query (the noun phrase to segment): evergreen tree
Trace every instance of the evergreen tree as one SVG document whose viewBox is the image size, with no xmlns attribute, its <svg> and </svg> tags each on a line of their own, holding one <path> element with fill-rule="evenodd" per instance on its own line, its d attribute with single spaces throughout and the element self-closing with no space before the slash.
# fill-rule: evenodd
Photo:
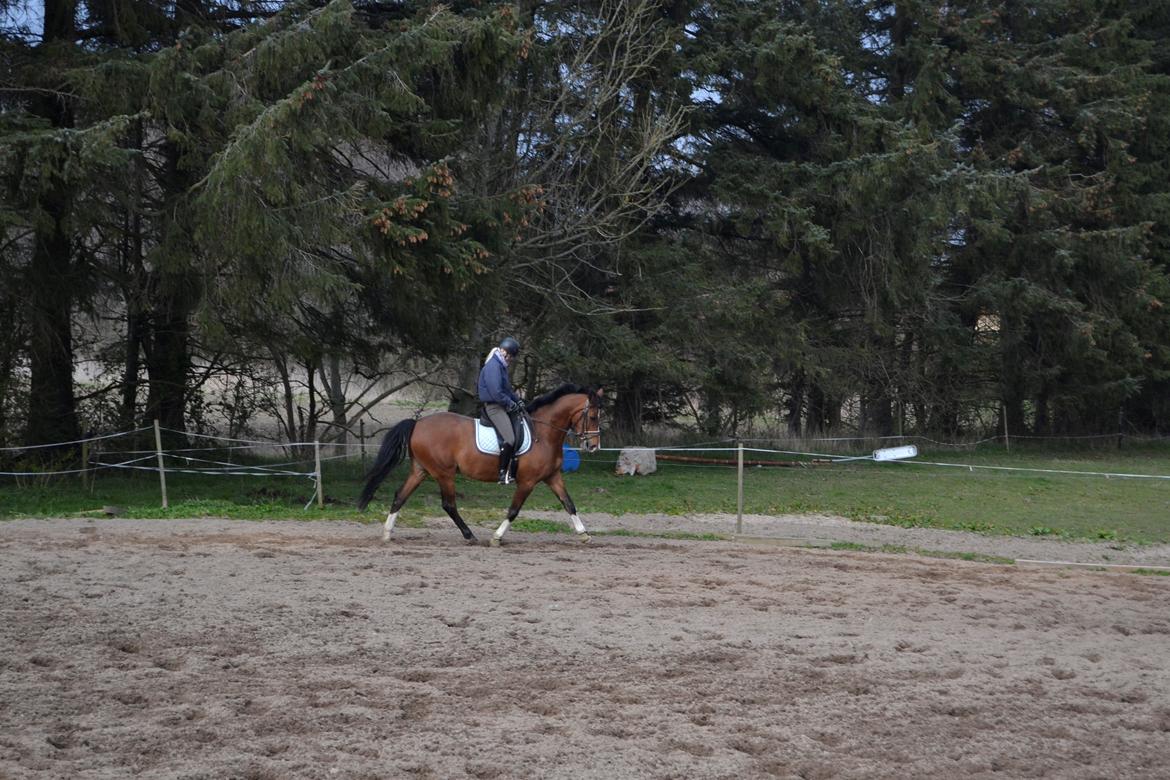
<svg viewBox="0 0 1170 780">
<path fill-rule="evenodd" d="M 1120 167 L 1120 178 L 1115 210 L 1118 218 L 1146 228 L 1145 254 L 1150 266 L 1143 270 L 1141 281 L 1134 291 L 1130 322 L 1141 349 L 1140 387 L 1127 400 L 1123 409 L 1123 430 L 1162 431 L 1170 425 L 1170 318 L 1166 318 L 1164 306 L 1170 299 L 1170 6 L 1157 0 L 1142 0 L 1125 4 L 1127 27 L 1116 28 L 1125 32 L 1124 43 L 1143 67 L 1135 77 L 1144 93 L 1139 99 L 1142 129 L 1128 141 L 1126 165 Z"/>
<path fill-rule="evenodd" d="M 998 200 L 974 211 L 961 253 L 972 287 L 972 299 L 998 323 L 1000 389 L 1010 429 L 1048 431 L 1112 430 L 1125 401 L 1139 388 L 1146 364 L 1142 322 L 1160 281 L 1146 254 L 1148 231 L 1133 208 L 1118 208 L 1135 197 L 1132 188 L 1141 182 L 1130 147 L 1142 136 L 1153 82 L 1147 72 L 1148 48 L 1138 40 L 1126 8 L 1106 0 L 1081 0 L 1075 3 L 1034 1 L 1023 7 L 990 8 L 953 20 L 956 27 L 969 29 L 970 53 L 960 62 L 957 74 L 967 112 L 964 133 L 973 163 L 983 170 L 1010 174 Z"/>
<path fill-rule="evenodd" d="M 888 109 L 891 79 L 875 94 L 868 86 L 857 37 L 841 19 L 814 8 L 808 13 L 780 4 L 714 4 L 705 5 L 694 21 L 696 89 L 708 92 L 699 138 L 712 199 L 709 210 L 725 217 L 714 227 L 724 246 L 733 247 L 725 275 L 763 280 L 772 291 L 769 351 L 772 369 L 783 390 L 774 402 L 784 404 L 792 432 L 834 427 L 844 398 L 856 394 L 862 399 L 862 427 L 878 433 L 892 433 L 895 396 L 905 391 L 901 368 L 915 329 L 927 318 L 933 290 L 933 266 L 940 253 L 952 203 L 956 165 L 953 139 L 944 132 L 917 131 L 911 119 Z M 845 49 L 836 53 L 821 46 L 822 39 Z"/>
<path fill-rule="evenodd" d="M 126 159 L 117 146 L 125 122 L 104 120 L 78 99 L 76 72 L 95 63 L 95 55 L 78 42 L 92 33 L 76 3 L 49 0 L 41 7 L 43 24 L 40 36 L 32 29 L 8 29 L 0 39 L 4 51 L 5 83 L 12 86 L 0 93 L 3 109 L 0 113 L 0 171 L 6 194 L 4 254 L 10 283 L 19 289 L 24 302 L 20 309 L 27 322 L 29 379 L 27 417 L 23 440 L 30 445 L 75 440 L 79 434 L 73 387 L 73 317 L 78 306 L 88 301 L 92 288 L 93 227 L 105 218 L 112 195 L 110 189 Z M 24 19 L 32 19 L 35 9 L 22 6 Z"/>
<path fill-rule="evenodd" d="M 205 291 L 214 309 L 247 322 L 275 323 L 284 315 L 304 316 L 304 332 L 318 332 L 343 308 L 355 304 L 370 321 L 346 323 L 352 339 L 368 328 L 394 328 L 397 338 L 433 351 L 441 347 L 448 330 L 433 328 L 436 317 L 456 325 L 459 311 L 451 302 L 472 290 L 497 242 L 499 221 L 521 219 L 534 201 L 531 191 L 502 192 L 489 199 L 463 200 L 449 158 L 463 144 L 464 125 L 489 98 L 500 67 L 516 57 L 517 45 L 498 16 L 471 18 L 433 11 L 371 25 L 346 2 L 334 2 L 322 7 L 296 6 L 259 28 L 169 53 L 160 62 L 157 95 L 172 94 L 164 79 L 186 79 L 194 70 L 206 92 L 199 121 L 223 114 L 223 125 L 200 126 L 198 137 L 222 139 L 196 189 L 197 238 L 214 286 Z M 331 343 L 343 344 L 339 331 Z"/>
<path fill-rule="evenodd" d="M 265 355 L 292 401 L 297 364 L 310 384 L 309 415 L 284 414 L 290 435 L 310 433 L 322 414 L 345 427 L 344 367 L 376 375 L 388 355 L 461 356 L 462 384 L 471 385 L 485 346 L 506 328 L 522 336 L 527 348 L 516 377 L 533 391 L 553 377 L 604 381 L 615 389 L 618 424 L 637 433 L 643 421 L 685 420 L 708 435 L 749 432 L 754 419 L 778 409 L 796 434 L 831 429 L 847 414 L 868 434 L 898 433 L 908 426 L 960 436 L 1004 406 L 1011 431 L 1068 432 L 1165 425 L 1170 357 L 1164 302 L 1170 293 L 1167 163 L 1170 12 L 1153 0 L 1118 0 L 730 2 L 456 3 L 444 10 L 413 2 L 303 2 L 237 6 L 190 0 L 166 6 L 137 0 L 94 0 L 76 5 L 47 2 L 43 38 L 11 25 L 0 36 L 6 89 L 0 94 L 0 178 L 5 189 L 0 250 L 0 437 L 26 414 L 25 441 L 61 441 L 78 435 L 72 378 L 81 317 L 122 319 L 125 337 L 100 349 L 117 376 L 117 416 L 125 427 L 140 418 L 144 370 L 147 414 L 180 431 L 198 411 L 199 387 L 209 374 Z"/>
</svg>

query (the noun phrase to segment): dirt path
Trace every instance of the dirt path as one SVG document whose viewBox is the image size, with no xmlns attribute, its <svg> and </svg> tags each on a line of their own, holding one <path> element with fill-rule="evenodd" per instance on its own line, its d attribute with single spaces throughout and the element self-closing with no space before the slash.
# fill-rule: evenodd
<svg viewBox="0 0 1170 780">
<path fill-rule="evenodd" d="M 1015 537 L 925 528 L 910 528 L 854 521 L 832 515 L 794 515 L 778 516 L 744 515 L 742 534 L 764 539 L 775 538 L 798 543 L 803 540 L 810 543 L 847 542 L 879 548 L 885 545 L 934 552 L 969 553 L 1000 558 L 1091 563 L 1107 565 L 1170 566 L 1170 544 L 1137 545 L 1111 541 L 1071 541 L 1053 537 Z M 737 525 L 736 515 L 692 515 L 688 516 L 646 515 L 616 516 L 586 513 L 583 517 L 590 530 L 622 530 L 660 532 L 678 532 L 735 536 Z M 525 512 L 521 517 L 536 517 L 565 522 L 565 514 L 552 512 Z M 430 525 L 435 528 L 452 527 L 448 518 L 435 518 Z"/>
<path fill-rule="evenodd" d="M 998 777 L 1163 777 L 1170 759 L 1170 578 L 742 544 L 601 536 L 587 547 L 564 535 L 511 534 L 504 549 L 466 546 L 450 525 L 402 530 L 385 546 L 376 526 L 339 522 L 25 520 L 0 523 L 0 778 L 243 778 Z"/>
</svg>

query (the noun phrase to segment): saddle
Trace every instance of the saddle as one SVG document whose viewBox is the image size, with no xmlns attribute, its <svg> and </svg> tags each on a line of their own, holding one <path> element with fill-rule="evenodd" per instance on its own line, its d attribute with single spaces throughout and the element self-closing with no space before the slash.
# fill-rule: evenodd
<svg viewBox="0 0 1170 780">
<path fill-rule="evenodd" d="M 490 455 L 499 455 L 501 447 L 499 434 L 495 428 L 481 408 L 480 416 L 476 420 L 475 429 L 476 447 L 482 453 Z M 517 438 L 518 446 L 515 452 L 515 456 L 523 455 L 531 448 L 532 438 L 527 419 L 522 418 L 517 427 Z"/>
</svg>

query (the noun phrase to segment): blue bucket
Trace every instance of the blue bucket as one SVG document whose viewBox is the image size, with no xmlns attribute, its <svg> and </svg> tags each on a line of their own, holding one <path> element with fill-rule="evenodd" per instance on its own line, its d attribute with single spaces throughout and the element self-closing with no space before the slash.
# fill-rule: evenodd
<svg viewBox="0 0 1170 780">
<path fill-rule="evenodd" d="M 562 471 L 567 473 L 577 471 L 580 465 L 580 455 L 576 450 L 567 446 L 563 446 L 563 458 Z"/>
</svg>

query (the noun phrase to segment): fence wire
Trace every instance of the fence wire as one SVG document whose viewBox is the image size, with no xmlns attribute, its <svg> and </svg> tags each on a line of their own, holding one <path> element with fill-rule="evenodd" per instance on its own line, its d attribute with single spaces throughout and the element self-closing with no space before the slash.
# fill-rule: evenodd
<svg viewBox="0 0 1170 780">
<path fill-rule="evenodd" d="M 81 468 L 26 471 L 0 471 L 0 477 L 33 477 L 66 476 L 113 469 L 229 476 L 292 476 L 320 480 L 316 462 L 355 459 L 354 451 L 364 454 L 369 449 L 378 449 L 379 443 L 297 441 L 281 442 L 218 436 L 160 428 L 164 431 L 198 439 L 232 443 L 225 446 L 185 447 L 171 450 L 145 449 L 105 452 L 95 449 Z M 893 461 L 902 465 L 956 469 L 1072 475 L 1108 478 L 1170 480 L 1170 475 L 974 464 L 909 459 Z M 194 453 L 223 453 L 268 448 L 311 448 L 318 450 L 324 447 L 346 450 L 343 454 L 259 464 L 246 464 L 199 457 Z M 600 452 L 619 453 L 625 450 L 648 450 L 665 455 L 688 453 L 713 453 L 738 454 L 741 449 L 732 438 L 696 444 L 610 448 L 602 448 Z M 853 455 L 798 449 L 744 446 L 741 451 L 746 454 L 796 457 L 830 464 L 870 460 L 869 454 Z M 877 437 L 827 437 L 807 438 L 800 441 L 827 443 L 917 441 L 945 447 L 973 447 L 997 441 L 998 437 L 963 443 L 939 442 L 924 436 L 899 436 Z M 58 443 L 0 448 L 0 453 L 16 453 L 49 448 L 60 448 L 102 442 L 148 432 L 153 428 L 140 428 Z M 1012 438 L 1031 440 L 1080 440 L 1117 438 L 1120 434 L 1087 434 L 1078 436 L 1017 436 Z M 738 463 L 729 458 L 726 463 L 683 463 L 664 460 L 672 468 L 736 468 Z M 139 465 L 160 455 L 169 462 L 180 461 L 182 466 Z M 1165 436 L 1140 436 L 1125 434 L 1126 439 L 1150 442 L 1168 440 Z M 114 462 L 104 461 L 106 457 L 142 456 Z M 743 439 L 742 444 L 753 444 L 777 439 Z M 313 470 L 302 471 L 291 467 L 311 465 Z"/>
</svg>

